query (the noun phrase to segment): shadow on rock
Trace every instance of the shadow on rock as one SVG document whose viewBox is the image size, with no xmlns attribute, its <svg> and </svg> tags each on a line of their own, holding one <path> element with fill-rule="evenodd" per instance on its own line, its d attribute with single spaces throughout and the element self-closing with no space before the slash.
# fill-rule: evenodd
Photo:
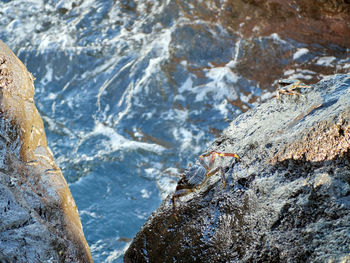
<svg viewBox="0 0 350 263">
<path fill-rule="evenodd" d="M 312 88 L 302 91 L 304 96 L 283 95 L 280 101 L 273 99 L 239 116 L 208 150 L 215 150 L 219 152 L 236 152 L 241 158 L 241 162 L 237 163 L 223 161 L 221 165 L 225 167 L 227 186 L 223 189 L 218 175 L 214 175 L 205 186 L 191 194 L 182 197 L 177 204 L 177 220 L 174 216 L 170 197 L 154 212 L 134 239 L 125 255 L 124 262 L 324 262 L 329 261 L 346 262 L 350 260 L 350 112 L 349 103 L 350 99 L 350 75 L 335 75 L 321 81 Z"/>
</svg>

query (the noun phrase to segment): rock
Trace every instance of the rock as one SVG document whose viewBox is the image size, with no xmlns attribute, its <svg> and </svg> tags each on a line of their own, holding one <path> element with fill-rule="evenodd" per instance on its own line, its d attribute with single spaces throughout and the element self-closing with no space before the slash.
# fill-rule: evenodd
<svg viewBox="0 0 350 263">
<path fill-rule="evenodd" d="M 236 153 L 241 157 L 241 162 L 237 163 L 228 158 L 222 159 L 221 164 L 225 169 L 227 184 L 223 190 L 219 175 L 212 176 L 206 185 L 193 193 L 181 197 L 177 204 L 177 220 L 174 215 L 170 195 L 161 205 L 157 211 L 153 213 L 133 240 L 124 257 L 124 262 L 327 262 L 350 262 L 350 85 L 350 75 L 335 75 L 326 78 L 314 85 L 312 89 L 302 89 L 303 96 L 283 95 L 280 100 L 273 99 L 239 116 L 208 150 Z"/>
<path fill-rule="evenodd" d="M 88 245 L 83 234 L 82 227 L 75 203 L 70 192 L 67 184 L 60 170 L 55 163 L 51 152 L 47 145 L 43 122 L 35 106 L 33 98 L 34 92 L 33 77 L 21 62 L 4 43 L 0 40 L 0 223 L 0 262 L 93 262 Z"/>
<path fill-rule="evenodd" d="M 296 0 L 291 4 L 278 0 L 228 0 L 222 14 L 220 19 L 225 27 L 231 27 L 234 31 L 238 31 L 247 38 L 253 35 L 264 36 L 276 33 L 284 39 L 290 38 L 298 41 L 302 43 L 318 43 L 324 45 L 336 45 L 348 47 L 350 43 L 350 39 L 346 37 L 350 34 L 350 26 L 348 22 L 350 18 L 350 2 L 346 0 L 331 1 L 329 0 Z"/>
</svg>

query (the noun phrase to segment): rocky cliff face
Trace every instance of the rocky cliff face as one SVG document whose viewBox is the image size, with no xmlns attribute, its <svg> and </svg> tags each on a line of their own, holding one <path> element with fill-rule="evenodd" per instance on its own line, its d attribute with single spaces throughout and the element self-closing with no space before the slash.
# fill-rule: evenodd
<svg viewBox="0 0 350 263">
<path fill-rule="evenodd" d="M 283 95 L 280 100 L 273 99 L 239 116 L 224 133 L 208 150 L 236 153 L 241 157 L 241 162 L 232 162 L 227 158 L 216 163 L 224 168 L 227 182 L 225 190 L 222 186 L 219 175 L 213 175 L 207 184 L 193 193 L 183 196 L 177 204 L 177 217 L 174 216 L 170 196 L 152 215 L 134 239 L 124 258 L 124 262 L 350 262 L 350 103 L 350 75 L 336 75 L 324 79 L 310 89 L 302 89 L 303 96 Z"/>
<path fill-rule="evenodd" d="M 80 220 L 75 203 L 69 190 L 66 182 L 60 170 L 55 163 L 51 152 L 47 145 L 43 123 L 34 103 L 33 97 L 34 93 L 33 77 L 21 62 L 4 43 L 0 40 L 0 223 L 0 262 L 92 262 L 88 245 L 84 237 Z"/>
</svg>

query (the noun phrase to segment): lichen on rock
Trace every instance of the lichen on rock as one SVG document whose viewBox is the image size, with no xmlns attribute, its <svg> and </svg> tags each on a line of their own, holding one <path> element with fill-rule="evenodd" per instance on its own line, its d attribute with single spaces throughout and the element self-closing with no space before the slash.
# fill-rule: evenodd
<svg viewBox="0 0 350 263">
<path fill-rule="evenodd" d="M 349 111 L 345 111 L 338 116 L 334 116 L 335 120 L 329 120 L 317 123 L 314 127 L 307 131 L 302 135 L 300 139 L 285 147 L 278 152 L 273 158 L 274 162 L 281 162 L 288 159 L 300 160 L 302 159 L 306 161 L 317 162 L 328 160 L 331 160 L 348 152 L 350 148 L 350 140 L 349 136 L 350 132 L 350 125 L 349 123 L 350 115 Z"/>
</svg>

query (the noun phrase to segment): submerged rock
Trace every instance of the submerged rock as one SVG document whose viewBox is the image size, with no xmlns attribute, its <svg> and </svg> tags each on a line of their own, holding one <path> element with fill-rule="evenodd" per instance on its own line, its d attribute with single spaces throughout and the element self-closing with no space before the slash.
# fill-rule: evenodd
<svg viewBox="0 0 350 263">
<path fill-rule="evenodd" d="M 47 145 L 43 122 L 35 106 L 33 99 L 34 92 L 33 77 L 21 62 L 4 43 L 0 40 L 0 223 L 0 262 L 93 262 L 87 243 L 83 234 L 82 227 L 75 203 L 60 169 L 56 165 L 51 152 Z"/>
<path fill-rule="evenodd" d="M 303 96 L 282 95 L 280 100 L 273 99 L 239 116 L 208 150 L 236 153 L 241 157 L 241 162 L 235 163 L 228 158 L 222 159 L 221 164 L 226 172 L 227 187 L 223 190 L 219 175 L 212 176 L 206 185 L 193 193 L 181 197 L 177 204 L 177 218 L 173 213 L 173 209 L 170 195 L 151 216 L 136 236 L 125 255 L 124 262 L 350 262 L 350 94 L 350 75 L 335 75 L 326 78 L 314 85 L 312 89 L 302 89 Z"/>
</svg>

